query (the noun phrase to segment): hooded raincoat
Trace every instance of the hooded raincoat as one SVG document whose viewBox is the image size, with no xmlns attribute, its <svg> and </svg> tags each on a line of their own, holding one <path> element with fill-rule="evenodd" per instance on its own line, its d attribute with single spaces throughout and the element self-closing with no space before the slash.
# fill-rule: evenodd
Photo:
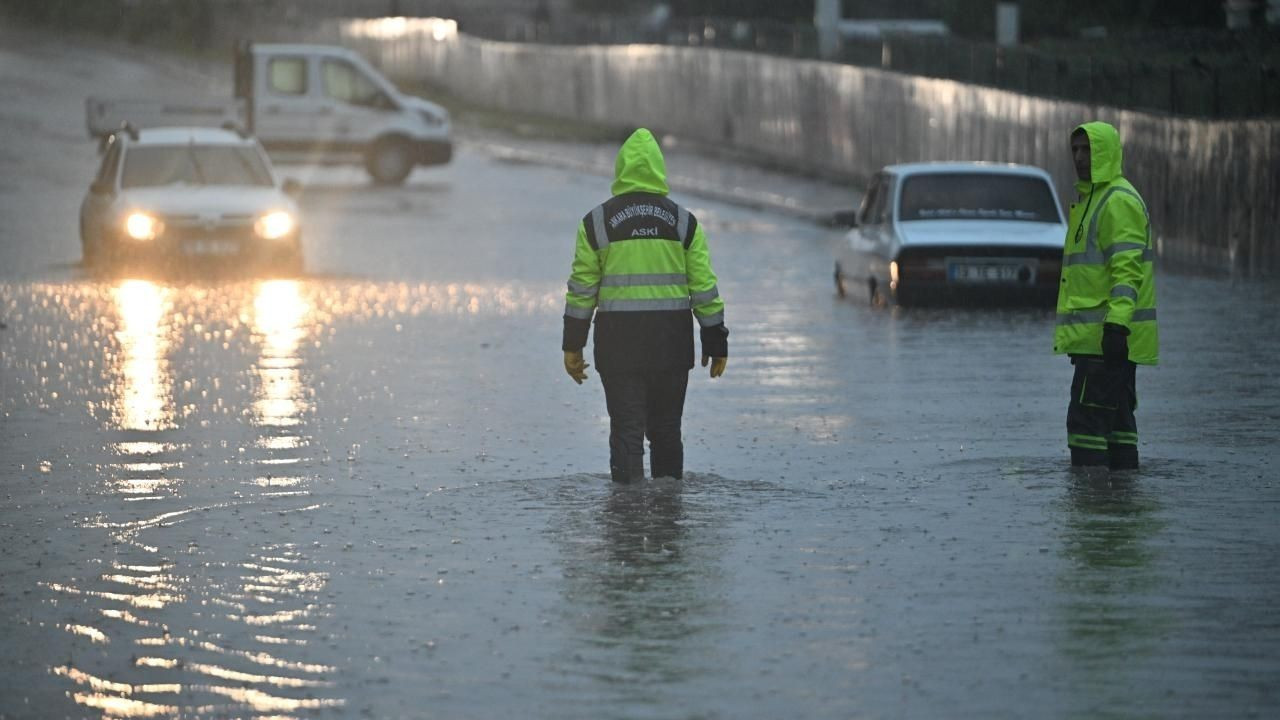
<svg viewBox="0 0 1280 720">
<path fill-rule="evenodd" d="M 1104 323 L 1113 323 L 1129 329 L 1129 360 L 1135 363 L 1153 365 L 1158 362 L 1158 338 L 1151 226 L 1146 206 L 1136 189 L 1122 176 L 1122 148 L 1118 131 L 1108 123 L 1092 122 L 1080 126 L 1090 139 L 1091 179 L 1076 182 L 1079 200 L 1071 205 L 1057 305 L 1054 353 L 1100 356 Z"/>
<path fill-rule="evenodd" d="M 695 316 L 701 328 L 703 354 L 727 358 L 727 331 L 724 327 L 724 303 L 719 294 L 704 231 L 693 214 L 669 199 L 664 158 L 654 136 L 644 128 L 635 131 L 618 150 L 611 198 L 589 212 L 579 224 L 564 314 L 563 350 L 574 351 L 584 348 L 593 316 L 596 324 L 594 362 L 599 372 L 692 368 L 694 363 L 692 321 Z"/>
</svg>

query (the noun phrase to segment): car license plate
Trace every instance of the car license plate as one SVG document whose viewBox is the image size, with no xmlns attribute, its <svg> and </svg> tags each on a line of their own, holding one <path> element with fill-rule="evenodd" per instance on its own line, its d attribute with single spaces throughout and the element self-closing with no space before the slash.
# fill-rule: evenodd
<svg viewBox="0 0 1280 720">
<path fill-rule="evenodd" d="M 948 280 L 955 283 L 976 284 L 1032 284 L 1035 279 L 1035 262 L 1031 260 L 988 261 L 974 259 L 972 260 L 948 260 Z"/>
<path fill-rule="evenodd" d="M 235 242 L 222 240 L 195 240 L 184 243 L 183 248 L 184 252 L 191 255 L 221 255 L 232 254 L 238 251 L 238 246 Z"/>
</svg>

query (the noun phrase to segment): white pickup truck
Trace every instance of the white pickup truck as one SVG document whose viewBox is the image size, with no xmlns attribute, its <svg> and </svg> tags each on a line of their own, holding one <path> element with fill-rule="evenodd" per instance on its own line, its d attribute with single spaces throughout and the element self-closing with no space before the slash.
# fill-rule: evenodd
<svg viewBox="0 0 1280 720">
<path fill-rule="evenodd" d="M 256 135 L 273 159 L 280 163 L 363 164 L 375 183 L 401 184 L 416 165 L 444 164 L 452 158 L 449 113 L 435 103 L 403 93 L 358 54 L 343 47 L 305 44 L 244 44 L 237 50 L 234 72 L 234 99 L 189 98 L 139 99 L 87 98 L 86 121 L 89 135 L 102 141 L 127 123 L 136 128 L 163 126 L 235 126 Z"/>
</svg>

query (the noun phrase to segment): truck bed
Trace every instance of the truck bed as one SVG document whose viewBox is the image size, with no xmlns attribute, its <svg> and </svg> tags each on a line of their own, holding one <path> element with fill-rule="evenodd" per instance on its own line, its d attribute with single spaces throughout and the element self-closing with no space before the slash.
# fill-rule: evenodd
<svg viewBox="0 0 1280 720">
<path fill-rule="evenodd" d="M 206 97 L 152 99 L 113 99 L 90 97 L 86 99 L 86 128 L 90 138 L 101 139 L 120 129 L 127 122 L 137 129 L 152 127 L 170 126 L 223 127 L 229 123 L 239 128 L 247 128 L 247 103 L 242 99 L 211 99 Z"/>
</svg>

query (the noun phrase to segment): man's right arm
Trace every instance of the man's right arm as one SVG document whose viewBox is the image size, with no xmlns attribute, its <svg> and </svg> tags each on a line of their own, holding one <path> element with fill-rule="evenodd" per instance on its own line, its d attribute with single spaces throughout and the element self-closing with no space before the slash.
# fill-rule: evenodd
<svg viewBox="0 0 1280 720">
<path fill-rule="evenodd" d="M 597 303 L 601 271 L 599 257 L 587 240 L 585 225 L 579 224 L 571 273 L 567 284 L 562 351 L 580 351 L 586 344 L 591 322 Z"/>
</svg>

